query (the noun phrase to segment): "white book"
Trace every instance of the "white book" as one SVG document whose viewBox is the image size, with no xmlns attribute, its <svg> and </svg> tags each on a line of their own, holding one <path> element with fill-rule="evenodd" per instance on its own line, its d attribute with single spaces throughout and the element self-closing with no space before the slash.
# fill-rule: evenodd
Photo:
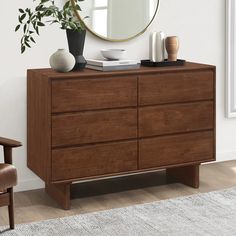
<svg viewBox="0 0 236 236">
<path fill-rule="evenodd" d="M 125 65 L 135 65 L 140 63 L 140 61 L 136 60 L 109 60 L 103 59 L 105 60 L 101 59 L 88 59 L 86 60 L 88 65 L 101 66 L 117 66 L 122 65 L 120 66 Z"/>
<path fill-rule="evenodd" d="M 111 66 L 96 66 L 87 64 L 86 67 L 86 68 L 102 71 L 112 71 L 127 70 L 137 69 L 140 68 L 140 64 L 129 65 L 125 65 Z"/>
</svg>

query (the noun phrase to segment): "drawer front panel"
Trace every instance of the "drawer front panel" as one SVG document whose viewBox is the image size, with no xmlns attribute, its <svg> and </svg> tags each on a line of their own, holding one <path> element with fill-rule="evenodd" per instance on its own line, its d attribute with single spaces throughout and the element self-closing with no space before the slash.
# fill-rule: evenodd
<svg viewBox="0 0 236 236">
<path fill-rule="evenodd" d="M 156 138 L 144 139 L 139 141 L 139 168 L 142 169 L 159 167 L 178 164 L 182 164 L 197 161 L 201 161 L 214 160 L 214 137 L 213 132 L 209 131 L 199 132 L 194 133 L 177 135 L 169 136 L 164 136 Z"/>
<path fill-rule="evenodd" d="M 170 73 L 166 73 L 154 75 L 146 76 L 140 76 L 139 83 L 139 105 L 151 105 L 169 103 L 173 103 L 180 102 L 201 100 L 210 99 L 214 99 L 214 73 L 210 70 L 204 71 L 184 72 Z"/>
<path fill-rule="evenodd" d="M 92 112 L 84 112 L 73 114 L 56 115 L 52 117 L 52 144 L 54 147 L 59 146 L 66 146 L 82 144 L 89 143 L 93 143 L 125 139 L 136 138 L 137 136 L 137 109 L 125 109 L 123 110 L 112 110 Z"/>
<path fill-rule="evenodd" d="M 213 102 L 197 102 L 195 103 L 191 103 L 172 105 L 161 105 L 153 107 L 144 107 L 139 109 L 139 137 L 145 137 L 166 134 L 172 133 L 185 132 L 200 130 L 213 129 L 214 121 L 214 107 Z"/>
<path fill-rule="evenodd" d="M 122 107 L 137 106 L 137 80 L 135 76 L 129 77 L 117 77 L 102 79 L 89 79 L 67 80 L 60 81 L 56 80 L 52 82 L 52 112 L 58 112 L 77 111 L 98 109 L 107 108 L 117 108 Z"/>
<path fill-rule="evenodd" d="M 52 151 L 52 180 L 55 181 L 60 180 L 77 179 L 82 178 L 109 174 L 123 172 L 132 171 L 137 170 L 137 141 L 129 141 L 127 142 L 123 142 L 110 144 L 87 146 L 76 148 L 61 149 Z"/>
</svg>

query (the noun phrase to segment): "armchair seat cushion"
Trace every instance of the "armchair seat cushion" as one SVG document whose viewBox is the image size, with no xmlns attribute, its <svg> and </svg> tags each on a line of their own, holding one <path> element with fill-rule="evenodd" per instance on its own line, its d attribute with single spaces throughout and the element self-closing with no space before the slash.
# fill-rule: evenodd
<svg viewBox="0 0 236 236">
<path fill-rule="evenodd" d="M 14 186 L 17 184 L 17 173 L 16 169 L 13 165 L 7 164 L 1 164 L 0 162 L 0 191 L 5 190 Z"/>
</svg>

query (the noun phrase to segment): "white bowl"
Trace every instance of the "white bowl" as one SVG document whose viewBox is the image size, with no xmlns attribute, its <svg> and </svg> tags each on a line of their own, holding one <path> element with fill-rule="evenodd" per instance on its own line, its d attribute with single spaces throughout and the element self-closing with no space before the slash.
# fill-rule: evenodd
<svg viewBox="0 0 236 236">
<path fill-rule="evenodd" d="M 122 49 L 103 49 L 105 50 L 101 50 L 101 53 L 103 57 L 109 60 L 119 60 L 124 59 L 126 52 L 126 50 Z"/>
</svg>

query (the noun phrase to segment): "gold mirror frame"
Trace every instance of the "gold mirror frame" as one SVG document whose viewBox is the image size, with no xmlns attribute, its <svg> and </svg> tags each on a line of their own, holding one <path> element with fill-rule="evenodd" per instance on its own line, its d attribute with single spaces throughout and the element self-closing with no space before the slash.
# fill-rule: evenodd
<svg viewBox="0 0 236 236">
<path fill-rule="evenodd" d="M 82 21 L 85 26 L 86 29 L 91 33 L 101 39 L 106 40 L 104 41 L 115 42 L 125 42 L 133 39 L 143 34 L 151 24 L 154 20 L 157 14 L 159 8 L 160 0 L 158 0 L 157 6 L 153 17 L 147 26 L 140 32 L 133 36 L 126 39 L 112 39 L 105 37 L 102 36 L 98 34 L 94 31 L 90 29 L 82 19 L 79 14 L 78 11 L 75 6 L 76 6 L 75 0 L 71 0 L 72 5 L 74 9 L 75 16 L 81 21 Z"/>
</svg>

